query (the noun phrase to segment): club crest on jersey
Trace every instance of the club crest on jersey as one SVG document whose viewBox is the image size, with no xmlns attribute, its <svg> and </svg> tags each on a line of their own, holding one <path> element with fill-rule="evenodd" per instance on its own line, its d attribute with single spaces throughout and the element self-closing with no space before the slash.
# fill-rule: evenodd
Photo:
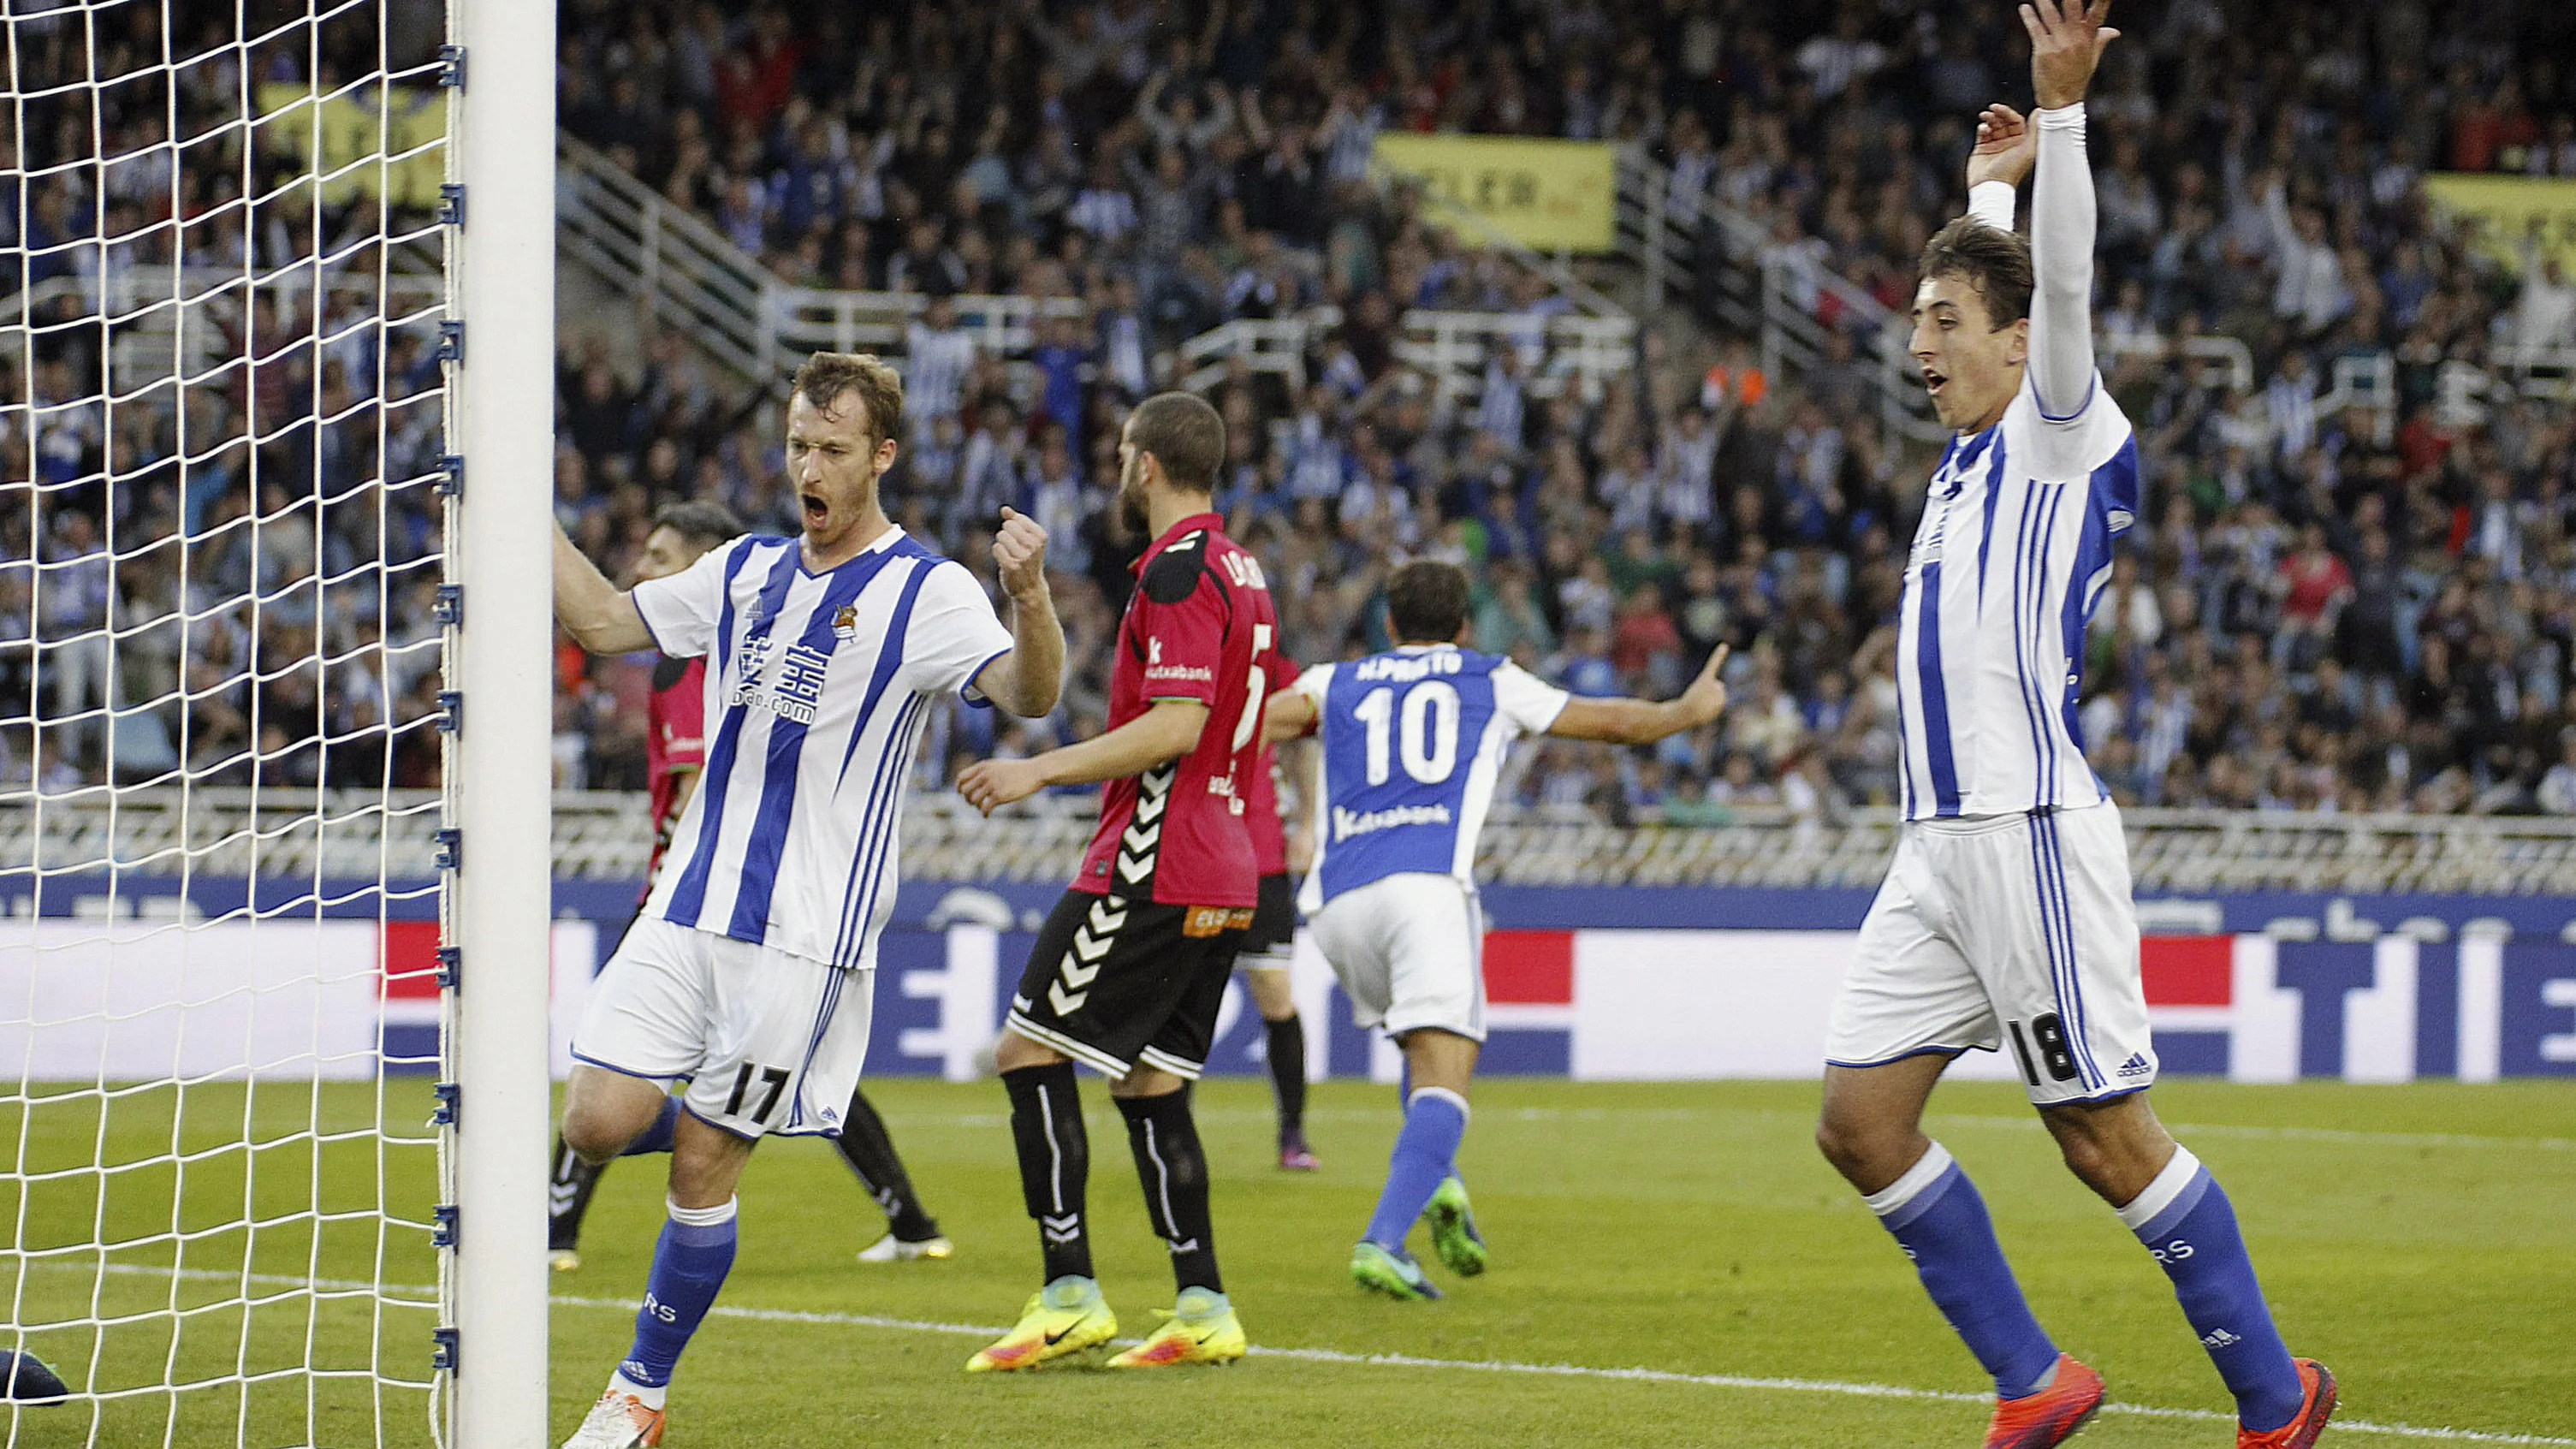
<svg viewBox="0 0 2576 1449">
<path fill-rule="evenodd" d="M 858 613 L 854 603 L 843 606 L 834 617 L 832 624 L 833 635 L 840 642 L 847 643 L 855 640 L 858 630 L 857 622 Z"/>
</svg>

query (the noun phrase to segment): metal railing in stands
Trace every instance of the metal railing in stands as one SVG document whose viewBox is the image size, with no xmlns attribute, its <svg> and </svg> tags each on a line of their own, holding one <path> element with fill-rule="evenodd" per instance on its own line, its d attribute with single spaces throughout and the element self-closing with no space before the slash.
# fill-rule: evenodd
<svg viewBox="0 0 2576 1449">
<path fill-rule="evenodd" d="M 2576 820 L 2548 817 L 2311 814 L 2127 809 L 2136 888 L 2144 895 L 2203 895 L 2253 891 L 2576 896 Z M 49 873 L 115 869 L 133 876 L 221 875 L 362 876 L 420 877 L 433 874 L 438 819 L 434 792 L 353 793 L 314 810 L 312 789 L 280 791 L 274 813 L 261 813 L 249 788 L 194 788 L 183 811 L 177 789 L 93 789 L 47 795 L 42 813 L 26 808 L 23 792 L 0 808 L 0 875 L 26 871 L 40 855 Z M 1738 809 L 1726 824 L 1610 826 L 1584 808 L 1498 808 L 1485 832 L 1480 868 L 1491 881 L 1511 885 L 1875 887 L 1893 850 L 1898 824 L 1892 811 L 1860 809 L 1837 821 L 1802 820 L 1775 806 Z M 909 803 L 901 850 L 904 874 L 923 879 L 1050 880 L 1072 871 L 1096 819 L 1089 795 L 1043 796 L 986 820 L 949 792 L 922 792 Z M 642 876 L 653 838 L 645 796 L 620 792 L 557 792 L 553 868 L 561 878 L 632 879 Z"/>
<path fill-rule="evenodd" d="M 1917 372 L 1905 354 L 1906 320 L 1820 262 L 1802 245 L 1775 239 L 1748 213 L 1708 197 L 1674 198 L 1670 170 L 1635 148 L 1626 148 L 1618 165 L 1618 252 L 1641 270 L 1648 313 L 1660 313 L 1674 290 L 1686 291 L 1725 327 L 1757 340 L 1763 369 L 1776 379 L 1785 366 L 1807 373 L 1822 359 L 1826 331 L 1838 325 L 1855 334 L 1855 354 L 1876 396 L 1876 412 L 1888 440 L 1944 441 L 1948 433 L 1932 415 Z M 2375 411 L 2374 430 L 2383 446 L 2393 435 L 2396 405 L 2394 360 L 2388 353 L 2341 356 L 2334 361 L 2328 390 L 2316 401 L 2320 417 L 2352 407 Z M 2539 349 L 2506 363 L 2521 386 L 2534 397 L 2576 397 L 2576 351 Z M 2204 334 L 2180 342 L 2182 356 L 2225 364 L 2231 385 L 2244 390 L 2254 385 L 2252 351 L 2234 337 Z M 2152 337 L 2102 340 L 2105 352 L 2168 354 L 2173 345 Z"/>
<path fill-rule="evenodd" d="M 1630 370 L 1635 360 L 1637 323 L 1626 315 L 1502 313 L 1414 309 L 1403 314 L 1392 349 L 1396 359 L 1431 379 L 1434 408 L 1473 406 L 1481 397 L 1488 363 L 1498 345 L 1514 345 L 1537 360 L 1524 374 L 1527 394 L 1551 398 L 1572 383 L 1586 401 L 1597 401 L 1609 380 Z M 1238 319 L 1186 340 L 1179 349 L 1179 386 L 1199 391 L 1220 382 L 1238 356 L 1251 371 L 1278 374 L 1301 392 L 1307 381 L 1306 355 L 1318 338 L 1341 323 L 1340 309 L 1325 305 L 1285 319 Z"/>
<path fill-rule="evenodd" d="M 330 344 L 345 332 L 386 323 L 398 326 L 438 313 L 444 304 L 445 280 L 440 271 L 387 268 L 381 276 L 383 297 L 375 298 L 380 276 L 372 259 L 361 265 L 347 258 L 315 268 L 307 261 L 250 271 L 240 267 L 200 266 L 177 268 L 138 266 L 97 274 L 56 276 L 0 300 L 0 327 L 61 325 L 68 321 L 104 320 L 109 340 L 109 402 L 125 401 L 176 378 L 193 383 L 240 363 L 243 308 L 253 292 L 310 307 L 306 293 L 318 283 L 329 290 L 359 289 L 368 295 L 335 314 L 326 309 L 321 331 L 309 327 L 294 336 Z M 52 315 L 67 297 L 79 304 L 68 319 Z"/>
<path fill-rule="evenodd" d="M 928 304 L 923 294 L 809 288 L 785 283 L 721 232 L 687 208 L 673 204 L 595 149 L 568 134 L 560 137 L 558 235 L 561 252 L 632 298 L 656 326 L 682 328 L 707 354 L 746 378 L 765 383 L 784 377 L 813 350 L 879 350 L 899 367 L 906 324 Z M 1078 300 L 969 294 L 955 298 L 960 321 L 988 353 L 1022 360 L 1038 345 L 1038 322 L 1047 315 L 1081 316 Z"/>
<path fill-rule="evenodd" d="M 786 375 L 810 350 L 879 350 L 900 368 L 906 325 L 928 302 L 921 294 L 808 288 L 784 283 L 706 220 L 668 201 L 585 142 L 566 134 L 560 138 L 558 235 L 561 252 L 634 300 L 656 326 L 679 327 L 716 360 L 748 379 L 764 383 Z M 1530 392 L 1548 397 L 1572 377 L 1590 396 L 1634 361 L 1636 324 L 1632 316 L 1557 264 L 1502 237 L 1482 238 L 1553 282 L 1576 309 L 1543 319 L 1531 313 L 1408 312 L 1394 349 L 1400 360 L 1429 372 L 1444 404 L 1477 399 L 1492 338 L 1508 335 L 1544 352 L 1543 369 L 1531 378 Z M 1338 310 L 1325 308 L 1280 321 L 1238 319 L 1190 339 L 1179 350 L 1185 387 L 1208 387 L 1224 375 L 1228 359 L 1241 354 L 1254 370 L 1283 375 L 1303 389 L 1307 346 L 1318 330 L 1339 324 Z M 960 320 L 984 351 L 1018 364 L 1035 350 L 1044 318 L 1084 314 L 1076 299 L 966 294 L 955 299 Z"/>
</svg>

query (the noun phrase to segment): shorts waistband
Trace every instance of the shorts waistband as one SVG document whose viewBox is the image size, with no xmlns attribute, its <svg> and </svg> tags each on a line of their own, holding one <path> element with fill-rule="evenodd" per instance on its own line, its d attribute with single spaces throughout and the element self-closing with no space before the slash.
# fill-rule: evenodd
<svg viewBox="0 0 2576 1449">
<path fill-rule="evenodd" d="M 2117 808 L 2112 802 L 2104 801 L 2093 804 L 2073 807 L 2048 807 L 2042 810 L 2009 812 L 1989 815 L 1923 818 L 1904 822 L 1905 827 L 1945 835 L 1974 835 L 2002 829 L 2042 816 L 2078 817 L 2092 811 Z"/>
</svg>

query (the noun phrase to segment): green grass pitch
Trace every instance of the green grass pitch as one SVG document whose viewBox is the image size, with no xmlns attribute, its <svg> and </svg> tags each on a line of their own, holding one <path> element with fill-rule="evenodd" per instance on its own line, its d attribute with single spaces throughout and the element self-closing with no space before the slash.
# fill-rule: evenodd
<svg viewBox="0 0 2576 1449">
<path fill-rule="evenodd" d="M 958 1370 L 985 1330 L 1013 1319 L 1038 1271 L 1033 1229 L 1021 1213 L 999 1086 L 887 1081 L 871 1087 L 958 1259 L 866 1268 L 852 1258 L 883 1226 L 827 1146 L 802 1140 L 764 1146 L 745 1181 L 742 1256 L 674 1384 L 669 1446 L 1255 1443 L 1335 1445 L 1971 1445 L 1982 1431 L 1981 1376 L 1920 1293 L 1902 1256 L 1809 1146 L 1812 1083 L 1589 1084 L 1507 1079 L 1481 1083 L 1463 1160 L 1496 1266 L 1434 1305 L 1364 1297 L 1343 1272 L 1397 1124 L 1389 1088 L 1335 1082 L 1316 1089 L 1310 1129 L 1326 1170 L 1292 1177 L 1270 1166 L 1267 1087 L 1235 1079 L 1201 1089 L 1220 1252 L 1257 1354 L 1235 1367 L 1132 1377 L 1083 1367 L 969 1379 Z M 2329 1443 L 2576 1442 L 2576 1084 L 2246 1087 L 2179 1081 L 2157 1089 L 2160 1111 L 2229 1186 L 2290 1343 L 2339 1371 L 2348 1422 Z M 2079 1442 L 2100 1448 L 2231 1444 L 2224 1393 L 2145 1253 L 2061 1167 L 2014 1089 L 1960 1083 L 1942 1089 L 1930 1126 L 1977 1177 L 2042 1321 L 2110 1379 L 2115 1406 Z M 102 1387 L 248 1368 L 361 1362 L 375 1332 L 417 1377 L 428 1321 L 415 1310 L 296 1303 L 191 1313 L 174 1339 L 165 1314 L 100 1334 Z M 364 1380 L 276 1381 L 16 1414 L 13 1445 L 233 1444 L 374 1443 Z M 26 1268 L 0 1278 L 30 1322 L 97 1293 L 107 1315 L 240 1297 L 239 1273 L 368 1277 L 375 1238 L 355 1223 L 214 1235 L 193 1243 L 178 1287 L 149 1252 L 104 1279 L 74 1268 Z M 557 1438 L 569 1430 L 624 1348 L 661 1207 L 658 1165 L 620 1162 L 601 1189 L 578 1274 L 555 1278 L 553 1397 Z M 1127 1333 L 1142 1331 L 1172 1293 L 1106 1093 L 1090 1079 L 1094 1237 L 1103 1283 Z M 272 1149 L 247 1184 L 235 1153 L 190 1168 L 191 1212 L 295 1200 L 316 1173 L 337 1202 L 374 1191 L 372 1159 Z M 81 1241 L 101 1214 L 114 1226 L 168 1219 L 171 1175 L 122 1174 L 105 1203 L 72 1180 L 0 1194 L 26 1245 Z M 0 1116 L 0 1148 L 39 1166 L 85 1160 L 100 1136 L 94 1111 Z M 165 1151 L 174 1124 L 147 1099 L 111 1116 L 106 1141 Z M 403 1234 L 389 1244 L 383 1282 L 428 1282 L 426 1246 Z M 315 1120 L 366 1120 L 374 1108 L 361 1089 L 330 1089 Z M 243 1120 L 238 1089 L 198 1089 L 210 1133 Z M 418 1394 L 396 1394 L 388 1443 L 418 1444 Z M 264 1089 L 255 1121 L 300 1123 L 313 1108 Z M 86 1366 L 87 1330 L 43 1334 L 36 1347 Z M 389 1168 L 395 1181 L 427 1181 L 427 1155 L 404 1153 Z M 393 1102 L 387 1120 L 416 1123 L 419 1103 Z"/>
</svg>

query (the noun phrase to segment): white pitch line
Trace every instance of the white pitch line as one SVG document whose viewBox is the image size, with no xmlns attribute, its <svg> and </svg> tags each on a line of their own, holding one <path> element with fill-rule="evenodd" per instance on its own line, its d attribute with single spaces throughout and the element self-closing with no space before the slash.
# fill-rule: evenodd
<svg viewBox="0 0 2576 1449">
<path fill-rule="evenodd" d="M 1688 1373 L 1642 1368 L 1613 1369 L 1571 1364 L 1541 1364 L 1502 1360 L 1455 1360 L 1399 1354 L 1359 1354 L 1324 1348 L 1254 1346 L 1249 1349 L 1251 1356 L 1350 1366 L 1414 1368 L 1652 1383 L 1980 1405 L 1991 1404 L 1991 1396 L 1879 1384 L 1793 1378 Z M 1007 1331 L 1005 1327 L 901 1319 L 874 1315 L 716 1306 L 708 1316 L 823 1326 L 865 1327 L 960 1336 L 993 1337 Z M 2337 1432 L 2484 1444 L 2576 1446 L 2576 1439 L 2339 1419 L 2333 1425 Z M 2235 1416 L 2216 1412 L 2111 1402 L 2103 1405 L 2103 1413 L 2234 1424 Z M 556 1295 L 550 1301 L 561 1306 L 634 1311 L 633 1301 Z"/>
<path fill-rule="evenodd" d="M 1252 1356 L 1357 1367 L 1390 1367 L 1525 1375 L 1979 1405 L 1992 1402 L 1987 1395 L 1871 1383 L 1715 1374 L 1494 1360 L 1457 1360 L 1388 1353 L 1360 1354 L 1325 1348 L 1255 1346 L 1248 1351 Z M 994 1337 L 1008 1330 L 1004 1327 L 809 1310 L 767 1309 L 717 1304 L 707 1316 L 754 1322 L 866 1328 L 957 1336 Z M 2337 1418 L 2336 1432 L 2459 1443 L 2576 1447 L 2576 1439 Z M 352 1280 L 311 1280 L 291 1275 L 223 1273 L 217 1270 L 181 1270 L 122 1264 L 103 1267 L 108 1274 L 168 1276 L 269 1286 L 302 1286 L 333 1292 L 375 1287 L 386 1293 L 435 1295 L 434 1285 L 372 1285 Z M 2234 1416 L 2220 1412 L 2109 1402 L 2103 1413 L 2212 1423 L 2235 1423 Z M 549 1302 L 565 1307 L 633 1312 L 634 1300 L 552 1295 Z M 62 1263 L 44 1265 L 65 1268 L 93 1266 Z"/>
</svg>

